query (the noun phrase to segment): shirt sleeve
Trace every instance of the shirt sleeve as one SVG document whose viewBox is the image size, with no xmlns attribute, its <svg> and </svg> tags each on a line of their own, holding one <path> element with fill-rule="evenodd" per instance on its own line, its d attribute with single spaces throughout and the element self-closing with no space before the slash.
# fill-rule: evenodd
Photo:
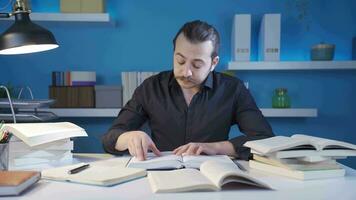
<svg viewBox="0 0 356 200">
<path fill-rule="evenodd" d="M 128 150 L 124 151 L 119 151 L 115 149 L 116 142 L 119 136 L 125 132 L 130 131 L 139 130 L 140 128 L 148 118 L 146 113 L 143 108 L 142 101 L 142 85 L 135 90 L 135 91 L 131 99 L 127 103 L 121 110 L 118 115 L 118 117 L 114 120 L 113 124 L 106 134 L 103 135 L 102 140 L 103 147 L 106 152 L 112 154 L 118 155 L 122 155 L 129 152 Z"/>
<path fill-rule="evenodd" d="M 253 98 L 242 82 L 240 82 L 236 91 L 235 102 L 235 111 L 234 115 L 235 119 L 240 131 L 245 134 L 228 140 L 232 143 L 237 154 L 240 159 L 248 160 L 251 156 L 250 149 L 242 146 L 246 141 L 262 139 L 274 136 L 273 132 L 271 127 L 258 108 Z"/>
</svg>

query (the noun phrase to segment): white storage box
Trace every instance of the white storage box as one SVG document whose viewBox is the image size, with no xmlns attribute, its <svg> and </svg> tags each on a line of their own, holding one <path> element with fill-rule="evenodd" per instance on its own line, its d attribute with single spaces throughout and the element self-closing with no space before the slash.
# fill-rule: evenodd
<svg viewBox="0 0 356 200">
<path fill-rule="evenodd" d="M 118 108 L 122 107 L 122 86 L 110 86 L 100 85 L 96 85 L 95 88 L 95 104 L 97 108 Z"/>
</svg>

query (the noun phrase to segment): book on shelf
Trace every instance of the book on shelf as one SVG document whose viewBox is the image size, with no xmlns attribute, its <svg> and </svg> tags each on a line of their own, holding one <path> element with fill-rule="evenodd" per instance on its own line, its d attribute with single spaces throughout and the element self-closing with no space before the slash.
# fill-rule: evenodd
<svg viewBox="0 0 356 200">
<path fill-rule="evenodd" d="M 68 122 L 55 122 L 53 123 L 24 123 L 8 124 L 4 124 L 3 130 L 10 132 L 25 143 L 31 147 L 55 141 L 73 137 L 79 137 L 88 136 L 84 129 L 72 123 Z"/>
<path fill-rule="evenodd" d="M 25 190 L 34 184 L 40 179 L 41 175 L 39 172 L 33 171 L 0 171 L 0 196 L 9 196 L 18 195 Z"/>
<path fill-rule="evenodd" d="M 148 178 L 151 188 L 154 193 L 184 192 L 195 191 L 218 191 L 220 190 L 229 183 L 245 184 L 258 187 L 268 189 L 272 189 L 268 185 L 246 173 L 247 172 L 242 171 L 233 163 L 218 162 L 213 160 L 210 160 L 205 162 L 201 165 L 200 170 L 190 168 L 184 169 L 180 169 L 169 171 L 152 171 L 148 172 Z"/>
<path fill-rule="evenodd" d="M 277 158 L 301 157 L 314 156 L 324 156 L 335 157 L 352 156 L 356 156 L 356 145 L 346 142 L 328 139 L 300 134 L 295 134 L 290 137 L 282 136 L 277 136 L 265 139 L 245 142 L 244 146 L 251 148 L 252 152 L 256 154 L 263 155 L 271 155 Z"/>
<path fill-rule="evenodd" d="M 132 157 L 127 166 L 133 168 L 156 169 L 170 169 L 191 168 L 195 168 L 199 169 L 202 163 L 208 160 L 214 160 L 218 162 L 223 162 L 232 163 L 231 159 L 228 156 L 224 155 L 186 155 L 184 156 L 176 155 L 171 152 L 162 152 L 162 156 L 157 156 L 152 153 L 148 153 L 147 159 L 143 161 L 139 161 L 136 157 Z"/>
<path fill-rule="evenodd" d="M 64 71 L 66 72 L 60 71 L 53 71 L 52 74 L 52 86 L 94 86 L 96 83 L 96 72 L 92 71 Z"/>
<path fill-rule="evenodd" d="M 84 170 L 79 173 L 73 174 L 69 174 L 68 171 L 83 165 L 84 163 L 80 163 L 73 165 L 66 166 L 57 168 L 46 169 L 42 171 L 42 178 L 49 180 L 62 181 L 85 184 L 103 186 L 110 186 L 118 184 L 146 176 L 147 174 L 146 170 L 142 169 L 132 168 L 126 168 L 125 165 L 118 164 L 112 159 L 107 160 L 89 163 L 90 167 Z"/>
<path fill-rule="evenodd" d="M 306 180 L 321 179 L 330 178 L 343 177 L 345 174 L 345 169 L 341 168 L 337 169 L 313 170 L 291 170 L 284 167 L 275 166 L 275 165 L 268 164 L 254 160 L 250 160 L 249 163 L 249 167 L 253 169 L 256 169 L 261 171 L 278 175 L 301 180 Z"/>
<path fill-rule="evenodd" d="M 52 99 L 56 99 L 55 103 L 50 107 L 52 108 L 91 108 L 95 107 L 95 90 L 94 86 L 50 86 L 49 89 L 49 98 Z"/>
</svg>

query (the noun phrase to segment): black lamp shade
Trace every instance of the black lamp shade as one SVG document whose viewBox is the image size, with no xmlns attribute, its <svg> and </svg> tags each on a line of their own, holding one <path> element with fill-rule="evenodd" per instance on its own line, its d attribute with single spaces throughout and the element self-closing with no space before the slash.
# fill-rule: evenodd
<svg viewBox="0 0 356 200">
<path fill-rule="evenodd" d="M 6 55 L 31 53 L 45 51 L 59 47 L 53 34 L 51 32 L 40 26 L 31 22 L 29 15 L 26 11 L 21 13 L 15 13 L 15 23 L 6 31 L 0 36 L 0 54 Z"/>
</svg>

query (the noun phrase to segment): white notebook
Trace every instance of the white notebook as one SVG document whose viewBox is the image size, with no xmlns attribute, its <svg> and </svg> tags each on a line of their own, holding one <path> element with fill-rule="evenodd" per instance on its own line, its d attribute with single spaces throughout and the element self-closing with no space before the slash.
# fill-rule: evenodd
<svg viewBox="0 0 356 200">
<path fill-rule="evenodd" d="M 81 163 L 77 164 L 58 168 L 47 169 L 42 171 L 42 178 L 44 179 L 60 181 L 67 181 L 69 182 L 86 184 L 102 186 L 110 186 L 118 184 L 139 178 L 146 176 L 147 173 L 144 169 L 126 168 L 124 163 L 115 162 L 115 159 L 109 159 L 109 160 L 90 163 L 90 167 L 76 174 L 68 174 L 68 171 L 84 164 L 85 163 Z"/>
<path fill-rule="evenodd" d="M 169 169 L 190 168 L 195 168 L 199 169 L 201 164 L 206 161 L 209 160 L 214 160 L 218 162 L 225 162 L 232 163 L 231 159 L 228 156 L 224 155 L 201 155 L 195 156 L 191 155 L 181 156 L 176 155 L 171 152 L 167 151 L 168 152 L 162 152 L 162 156 L 156 156 L 152 153 L 149 153 L 147 159 L 143 161 L 139 161 L 136 157 L 132 157 L 132 158 L 128 164 L 128 167 L 138 168 L 151 169 Z"/>
<path fill-rule="evenodd" d="M 200 171 L 196 169 L 181 169 L 170 171 L 152 171 L 148 172 L 148 178 L 153 192 L 156 193 L 182 192 L 195 191 L 216 191 L 220 190 L 228 183 L 237 183 L 244 184 L 270 189 L 270 187 L 266 184 L 249 175 L 245 172 L 240 170 L 234 163 L 224 163 L 213 161 L 205 161 L 201 166 Z"/>
</svg>

